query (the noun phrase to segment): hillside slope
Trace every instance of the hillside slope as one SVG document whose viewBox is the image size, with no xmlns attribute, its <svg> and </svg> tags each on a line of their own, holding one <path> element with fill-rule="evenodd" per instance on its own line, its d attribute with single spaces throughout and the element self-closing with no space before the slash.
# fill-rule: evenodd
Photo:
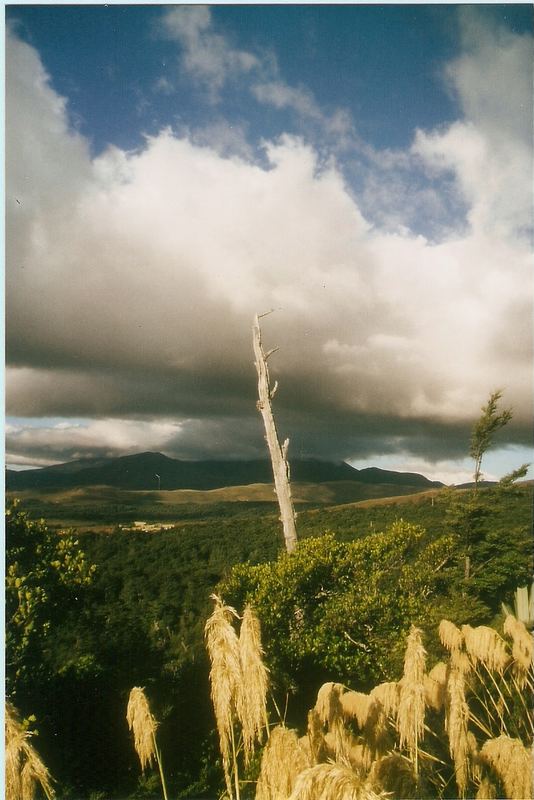
<svg viewBox="0 0 534 800">
<path fill-rule="evenodd" d="M 203 461 L 183 461 L 171 458 L 159 453 L 146 452 L 122 457 L 105 459 L 91 459 L 20 472 L 10 470 L 6 471 L 6 490 L 11 491 L 32 489 L 37 490 L 53 490 L 70 489 L 91 486 L 109 486 L 133 490 L 164 490 L 191 489 L 204 491 L 229 487 L 256 484 L 270 484 L 272 480 L 271 463 L 266 459 L 239 461 L 207 460 Z M 407 486 L 419 490 L 440 486 L 421 475 L 410 473 L 400 473 L 374 468 L 358 470 L 343 462 L 335 463 L 313 459 L 296 459 L 291 462 L 292 481 L 318 484 L 345 481 L 369 484 Z"/>
</svg>

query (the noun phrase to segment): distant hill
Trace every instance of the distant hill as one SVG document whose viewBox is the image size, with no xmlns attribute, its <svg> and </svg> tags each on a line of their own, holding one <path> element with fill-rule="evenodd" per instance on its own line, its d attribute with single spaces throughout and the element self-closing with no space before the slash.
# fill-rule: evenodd
<svg viewBox="0 0 534 800">
<path fill-rule="evenodd" d="M 183 489 L 208 490 L 255 484 L 269 484 L 273 482 L 270 460 L 264 459 L 241 461 L 220 460 L 184 461 L 170 458 L 160 453 L 145 452 L 116 458 L 85 459 L 33 470 L 21 471 L 6 470 L 6 487 L 7 491 L 28 490 L 57 490 L 96 486 L 107 486 L 133 490 L 171 490 Z M 296 459 L 291 461 L 291 477 L 294 482 L 318 484 L 347 481 L 370 485 L 374 484 L 410 487 L 415 491 L 439 487 L 443 485 L 416 473 L 402 473 L 374 468 L 358 470 L 344 462 L 336 463 L 314 459 Z"/>
</svg>

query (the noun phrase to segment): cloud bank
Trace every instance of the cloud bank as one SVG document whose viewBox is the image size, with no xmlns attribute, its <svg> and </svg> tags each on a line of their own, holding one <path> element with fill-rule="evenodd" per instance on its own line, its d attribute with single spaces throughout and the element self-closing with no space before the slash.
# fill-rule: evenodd
<svg viewBox="0 0 534 800">
<path fill-rule="evenodd" d="M 351 459 L 400 450 L 435 461 L 465 454 L 469 428 L 490 391 L 501 386 L 515 414 L 507 441 L 528 445 L 532 413 L 531 252 L 532 94 L 529 80 L 533 38 L 488 29 L 469 13 L 463 21 L 464 55 L 448 66 L 446 77 L 464 116 L 446 128 L 415 131 L 412 147 L 392 160 L 388 181 L 417 169 L 427 177 L 430 197 L 443 178 L 467 213 L 456 228 L 434 241 L 403 225 L 382 224 L 365 209 L 380 206 L 383 166 L 370 175 L 363 198 L 349 181 L 340 160 L 300 137 L 285 135 L 262 143 L 262 150 L 220 148 L 214 140 L 229 133 L 223 124 L 204 139 L 163 129 L 134 153 L 111 148 L 92 160 L 88 144 L 69 124 L 68 103 L 56 94 L 35 50 L 10 32 L 7 45 L 7 410 L 17 417 L 84 417 L 88 422 L 62 430 L 19 426 L 8 432 L 8 453 L 21 462 L 153 448 L 184 457 L 263 454 L 261 423 L 256 413 L 251 328 L 253 313 L 276 309 L 264 322 L 264 339 L 281 350 L 272 359 L 273 375 L 280 381 L 276 410 L 298 453 Z M 233 76 L 247 76 L 259 101 L 292 106 L 304 117 L 321 115 L 312 95 L 282 82 L 258 83 L 259 57 L 232 47 L 213 27 L 208 9 L 168 10 L 162 24 L 181 47 L 182 67 L 216 92 Z M 346 136 L 351 127 L 345 116 L 334 133 Z"/>
</svg>

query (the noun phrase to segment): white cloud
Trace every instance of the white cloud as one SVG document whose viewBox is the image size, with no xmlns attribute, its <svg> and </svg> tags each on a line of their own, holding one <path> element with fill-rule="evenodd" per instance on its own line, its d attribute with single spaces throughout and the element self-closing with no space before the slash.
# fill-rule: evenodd
<svg viewBox="0 0 534 800">
<path fill-rule="evenodd" d="M 290 109 L 308 125 L 312 122 L 316 124 L 320 130 L 327 134 L 337 148 L 347 146 L 350 140 L 353 146 L 356 142 L 353 121 L 348 111 L 339 108 L 326 112 L 321 109 L 313 94 L 304 87 L 293 87 L 278 78 L 276 80 L 264 81 L 252 85 L 251 92 L 258 102 L 279 109 Z"/>
<path fill-rule="evenodd" d="M 207 6 L 184 6 L 170 6 L 163 16 L 159 26 L 160 33 L 177 42 L 182 50 L 181 62 L 183 67 L 193 78 L 207 85 L 214 95 L 220 90 L 228 79 L 249 72 L 259 65 L 258 58 L 252 53 L 232 47 L 227 38 L 215 30 L 212 24 L 211 11 Z"/>
<path fill-rule="evenodd" d="M 447 67 L 446 73 L 454 91 L 458 94 L 466 117 L 486 133 L 495 142 L 502 143 L 506 148 L 512 142 L 521 141 L 530 148 L 532 142 L 532 128 L 533 86 L 532 61 L 534 53 L 533 36 L 527 33 L 521 35 L 515 34 L 503 27 L 496 27 L 473 6 L 464 6 L 460 12 L 463 53 Z"/>
<path fill-rule="evenodd" d="M 9 453 L 9 462 L 16 466 L 39 466 L 87 457 L 109 457 L 147 450 L 162 450 L 180 433 L 181 427 L 174 421 L 154 421 L 119 419 L 80 420 L 74 424 L 59 423 L 49 426 L 36 427 L 19 424 L 10 426 L 6 433 L 6 443 Z"/>
<path fill-rule="evenodd" d="M 469 458 L 455 459 L 441 459 L 433 460 L 429 458 L 415 457 L 410 453 L 401 451 L 387 455 L 380 453 L 375 453 L 368 456 L 363 460 L 351 460 L 351 465 L 358 469 L 363 469 L 371 464 L 382 469 L 422 474 L 431 480 L 440 481 L 446 485 L 457 485 L 472 482 L 474 475 L 474 464 Z M 486 453 L 483 465 L 483 480 L 498 481 L 518 467 L 532 459 L 532 448 L 497 448 Z M 526 477 L 532 480 L 533 473 L 531 469 Z"/>
<path fill-rule="evenodd" d="M 435 461 L 423 458 L 417 458 L 406 452 L 399 452 L 392 455 L 384 455 L 380 453 L 373 454 L 367 459 L 362 461 L 356 460 L 350 462 L 356 469 L 363 469 L 371 464 L 382 469 L 404 472 L 422 474 L 430 480 L 440 481 L 446 485 L 457 485 L 473 481 L 473 468 L 467 459 L 442 459 Z"/>
<path fill-rule="evenodd" d="M 165 12 L 158 25 L 159 34 L 176 42 L 180 48 L 180 67 L 200 84 L 206 86 L 213 102 L 220 98 L 220 90 L 228 83 L 243 77 L 249 78 L 249 89 L 252 95 L 259 103 L 271 106 L 279 110 L 290 109 L 306 124 L 313 122 L 325 133 L 336 140 L 338 146 L 346 145 L 349 140 L 354 138 L 354 126 L 350 114 L 344 109 L 333 109 L 325 113 L 320 107 L 311 91 L 302 86 L 291 86 L 281 78 L 276 58 L 272 52 L 262 52 L 257 54 L 234 47 L 228 35 L 220 31 L 214 23 L 211 11 L 207 6 L 173 6 Z M 158 80 L 155 89 L 169 94 L 172 90 L 172 84 L 166 75 Z"/>
<path fill-rule="evenodd" d="M 172 94 L 174 90 L 173 86 L 170 80 L 165 76 L 160 76 L 156 81 L 154 85 L 154 90 L 159 93 L 166 95 Z"/>
<path fill-rule="evenodd" d="M 163 131 L 131 154 L 113 148 L 92 162 L 86 142 L 68 126 L 65 102 L 52 91 L 34 49 L 10 38 L 7 108 L 8 244 L 8 404 L 14 414 L 123 415 L 158 414 L 176 418 L 255 414 L 250 329 L 253 313 L 271 308 L 283 309 L 265 322 L 267 338 L 282 347 L 273 364 L 280 380 L 279 406 L 344 418 L 347 425 L 362 419 L 443 421 L 466 426 L 492 389 L 502 386 L 524 432 L 531 419 L 530 250 L 516 234 L 516 220 L 526 216 L 528 193 L 519 134 L 511 137 L 508 161 L 482 115 L 456 123 L 444 131 L 419 132 L 413 149 L 430 169 L 452 169 L 469 207 L 470 227 L 433 244 L 405 230 L 394 234 L 369 224 L 335 161 L 322 162 L 313 147 L 289 136 L 265 143 L 266 167 L 251 161 L 248 150 L 214 148 L 210 141 Z M 197 7 L 170 10 L 173 34 L 193 43 L 211 34 L 209 12 Z M 250 67 L 214 47 L 223 71 Z M 208 79 L 216 62 L 192 60 L 190 67 Z M 512 84 L 521 58 L 499 58 Z M 478 91 L 476 82 L 467 78 L 457 82 L 463 97 Z"/>
<path fill-rule="evenodd" d="M 534 52 L 532 35 L 519 36 L 502 30 L 492 30 L 475 9 L 465 9 L 462 13 L 465 53 L 447 67 L 446 74 L 464 112 L 464 119 L 453 124 L 444 130 L 432 131 L 418 131 L 412 151 L 432 170 L 453 172 L 459 191 L 469 206 L 468 218 L 473 230 L 495 238 L 510 238 L 524 235 L 527 230 L 532 231 L 532 180 L 533 159 L 532 140 L 533 96 L 532 61 Z"/>
<path fill-rule="evenodd" d="M 265 104 L 271 105 L 278 109 L 290 108 L 295 110 L 304 117 L 309 117 L 316 120 L 321 120 L 323 115 L 312 94 L 307 89 L 291 87 L 281 80 L 255 84 L 252 88 L 252 92 L 258 101 Z"/>
<path fill-rule="evenodd" d="M 250 162 L 255 158 L 254 148 L 248 143 L 246 126 L 235 123 L 230 123 L 223 118 L 213 120 L 201 127 L 193 129 L 183 129 L 180 133 L 180 138 L 185 138 L 196 145 L 208 147 L 223 157 L 235 156 Z"/>
</svg>

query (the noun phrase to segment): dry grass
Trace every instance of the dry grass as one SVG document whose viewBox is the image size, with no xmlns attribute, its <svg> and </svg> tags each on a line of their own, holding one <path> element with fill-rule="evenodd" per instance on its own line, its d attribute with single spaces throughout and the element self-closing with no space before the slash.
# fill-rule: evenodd
<svg viewBox="0 0 534 800">
<path fill-rule="evenodd" d="M 504 624 L 504 633 L 512 639 L 512 654 L 514 661 L 515 672 L 517 675 L 520 686 L 524 687 L 527 681 L 528 672 L 532 668 L 534 657 L 534 640 L 531 634 L 527 630 L 524 623 L 512 615 L 507 615 Z"/>
<path fill-rule="evenodd" d="M 367 748 L 376 756 L 377 752 L 383 750 L 388 740 L 388 717 L 398 705 L 397 692 L 397 683 L 384 683 L 372 690 L 370 694 L 365 694 L 361 692 L 346 692 L 340 696 L 342 715 L 347 720 L 355 720 L 360 730 L 364 735 Z"/>
<path fill-rule="evenodd" d="M 501 675 L 509 664 L 511 659 L 506 647 L 506 643 L 495 630 L 486 626 L 480 626 L 473 628 L 468 625 L 462 625 L 462 632 L 464 639 L 466 651 L 472 660 L 475 667 L 480 663 Z"/>
<path fill-rule="evenodd" d="M 344 726 L 342 720 L 340 720 L 334 724 L 333 729 L 325 735 L 325 739 L 329 760 L 348 766 L 356 766 L 360 771 L 361 767 L 359 757 L 355 761 L 355 756 L 358 749 L 357 741 L 352 732 Z M 372 761 L 368 746 L 364 743 L 363 748 L 368 756 L 366 760 Z"/>
<path fill-rule="evenodd" d="M 335 722 L 340 718 L 342 713 L 341 698 L 345 692 L 344 685 L 332 682 L 327 682 L 321 686 L 318 692 L 315 708 L 322 722 L 331 728 Z"/>
<path fill-rule="evenodd" d="M 48 800 L 54 798 L 55 794 L 52 784 L 52 779 L 48 770 L 30 742 L 31 735 L 22 725 L 14 708 L 10 703 L 6 701 L 5 712 L 5 794 L 6 800 L 33 800 L 39 785 Z"/>
<path fill-rule="evenodd" d="M 127 714 L 126 716 L 129 728 L 134 733 L 134 743 L 135 749 L 140 760 L 142 771 L 156 759 L 155 736 L 157 725 L 156 721 L 150 710 L 149 704 L 142 687 L 133 687 L 130 693 L 127 708 Z"/>
<path fill-rule="evenodd" d="M 253 752 L 255 740 L 261 741 L 261 735 L 264 727 L 268 728 L 266 704 L 268 684 L 268 674 L 262 658 L 263 652 L 261 641 L 260 621 L 248 605 L 244 611 L 239 640 L 239 651 L 242 675 L 240 690 L 237 697 L 237 713 L 242 726 L 245 762 L 248 763 Z"/>
<path fill-rule="evenodd" d="M 385 791 L 393 797 L 405 800 L 411 800 L 417 797 L 417 781 L 411 762 L 399 753 L 393 752 L 376 760 L 372 765 L 368 777 L 368 783 L 375 792 Z"/>
<path fill-rule="evenodd" d="M 320 763 L 326 759 L 326 754 L 327 748 L 323 731 L 323 727 L 321 719 L 315 708 L 308 711 L 308 722 L 307 733 L 311 758 L 311 763 Z"/>
<path fill-rule="evenodd" d="M 446 696 L 446 688 L 448 672 L 448 666 L 443 662 L 438 662 L 424 679 L 426 705 L 438 712 L 444 707 Z"/>
<path fill-rule="evenodd" d="M 450 658 L 450 669 L 454 668 L 463 675 L 466 680 L 473 670 L 471 661 L 466 653 L 462 651 L 452 651 Z"/>
<path fill-rule="evenodd" d="M 303 735 L 305 736 L 298 737 L 298 742 L 299 746 L 303 752 L 308 763 L 310 764 L 314 763 L 314 759 L 312 753 L 309 739 L 307 735 Z"/>
<path fill-rule="evenodd" d="M 440 626 L 440 638 L 450 652 L 448 663 L 438 662 L 428 675 L 425 671 L 426 655 L 420 630 L 413 625 L 407 639 L 402 680 L 380 684 L 367 694 L 347 690 L 341 683 L 329 682 L 320 687 L 314 708 L 308 714 L 308 734 L 300 738 L 282 725 L 274 729 L 263 753 L 255 800 L 374 800 L 385 797 L 412 800 L 432 790 L 440 798 L 449 796 L 453 769 L 459 798 L 478 796 L 477 800 L 495 800 L 500 785 L 507 800 L 523 800 L 532 796 L 531 760 L 527 748 L 520 740 L 502 736 L 487 740 L 482 750 L 469 725 L 475 725 L 477 735 L 491 736 L 493 728 L 506 731 L 506 715 L 510 712 L 503 693 L 511 673 L 505 672 L 512 661 L 505 642 L 493 628 L 462 626 L 461 630 L 445 619 Z M 245 612 L 239 641 L 232 625 L 236 612 L 216 598 L 216 609 L 205 627 L 212 664 L 212 696 L 233 736 L 233 723 L 240 719 L 245 730 L 249 713 L 249 750 L 250 754 L 266 720 L 265 697 L 268 674 L 263 666 L 259 624 L 249 608 Z M 524 626 L 516 626 L 513 619 L 506 622 L 505 630 L 517 646 L 514 658 L 526 675 L 532 654 Z M 447 741 L 441 740 L 441 730 L 430 730 L 425 724 L 426 708 L 443 711 Z M 227 736 L 225 771 L 228 793 L 232 797 L 228 759 L 232 743 L 237 796 L 238 788 L 235 742 Z M 513 679 L 507 690 L 511 699 L 519 683 Z M 244 689 L 248 676 L 253 685 L 250 698 Z M 443 756 L 442 745 L 448 746 L 451 761 Z M 468 706 L 467 685 L 474 708 Z M 525 700 L 518 708 L 527 711 Z M 476 670 L 483 663 L 485 671 Z"/>
<path fill-rule="evenodd" d="M 370 749 L 366 743 L 353 743 L 348 752 L 348 757 L 349 763 L 356 772 L 361 776 L 366 776 L 370 769 L 373 762 L 372 754 Z"/>
<path fill-rule="evenodd" d="M 390 724 L 388 715 L 386 715 L 382 703 L 377 699 L 372 697 L 371 692 L 371 704 L 367 716 L 364 732 L 364 738 L 372 752 L 373 759 L 385 754 L 392 747 L 392 738 L 391 733 L 394 729 Z"/>
<path fill-rule="evenodd" d="M 476 738 L 472 732 L 468 730 L 467 737 L 467 745 L 471 776 L 478 785 L 482 779 L 482 764 L 480 760 L 480 755 Z"/>
<path fill-rule="evenodd" d="M 328 682 L 321 687 L 318 693 L 315 710 L 322 723 L 328 725 L 328 735 L 324 738 L 335 759 L 347 764 L 349 759 L 348 752 L 351 745 L 350 738 L 343 724 L 343 715 L 342 700 L 346 693 L 343 684 Z"/>
<path fill-rule="evenodd" d="M 365 728 L 370 710 L 374 700 L 367 694 L 354 691 L 348 691 L 340 696 L 340 703 L 342 714 L 345 719 L 355 720 L 360 730 Z"/>
<path fill-rule="evenodd" d="M 506 796 L 509 800 L 524 800 L 532 798 L 533 781 L 532 776 L 532 749 L 525 747 L 520 740 L 502 735 L 496 738 L 486 741 L 480 752 L 480 758 L 494 770 L 505 790 Z"/>
<path fill-rule="evenodd" d="M 442 643 L 449 651 L 453 652 L 461 649 L 463 642 L 463 637 L 462 632 L 451 622 L 445 619 L 440 621 L 439 630 L 439 636 Z"/>
<path fill-rule="evenodd" d="M 272 730 L 267 744 L 263 753 L 259 777 L 257 782 L 255 800 L 286 800 L 291 794 L 296 784 L 297 777 L 311 765 L 305 750 L 300 744 L 296 732 L 283 726 L 278 726 Z"/>
<path fill-rule="evenodd" d="M 232 608 L 223 604 L 220 598 L 214 595 L 215 607 L 205 626 L 206 645 L 211 662 L 210 678 L 211 686 L 211 695 L 219 737 L 223 766 L 228 792 L 232 796 L 230 777 L 230 760 L 233 747 L 234 730 L 233 725 L 237 707 L 237 701 L 242 681 L 239 641 L 231 620 L 237 617 L 237 612 Z"/>
<path fill-rule="evenodd" d="M 412 625 L 408 638 L 404 662 L 404 673 L 399 685 L 399 705 L 397 717 L 397 725 L 400 747 L 407 747 L 414 762 L 416 775 L 418 771 L 418 749 L 419 741 L 424 737 L 425 713 L 425 685 L 424 680 L 425 674 L 426 654 L 422 642 L 422 631 Z"/>
<path fill-rule="evenodd" d="M 347 766 L 336 764 L 321 764 L 310 768 L 300 774 L 289 800 L 377 800 L 386 796 L 382 793 L 378 794 L 367 785 Z"/>
<path fill-rule="evenodd" d="M 475 800 L 497 800 L 498 796 L 498 791 L 496 787 L 489 778 L 485 777 L 481 780 L 478 788 Z"/>
<path fill-rule="evenodd" d="M 445 727 L 449 740 L 449 751 L 454 763 L 456 782 L 461 796 L 463 797 L 468 784 L 469 772 L 469 748 L 468 735 L 469 707 L 466 699 L 465 686 L 465 660 L 458 656 L 450 661 L 452 661 L 447 683 Z"/>
<path fill-rule="evenodd" d="M 399 684 L 396 682 L 385 682 L 374 687 L 370 693 L 370 697 L 377 700 L 381 703 L 385 714 L 390 717 L 395 718 L 398 712 L 399 700 Z"/>
</svg>

